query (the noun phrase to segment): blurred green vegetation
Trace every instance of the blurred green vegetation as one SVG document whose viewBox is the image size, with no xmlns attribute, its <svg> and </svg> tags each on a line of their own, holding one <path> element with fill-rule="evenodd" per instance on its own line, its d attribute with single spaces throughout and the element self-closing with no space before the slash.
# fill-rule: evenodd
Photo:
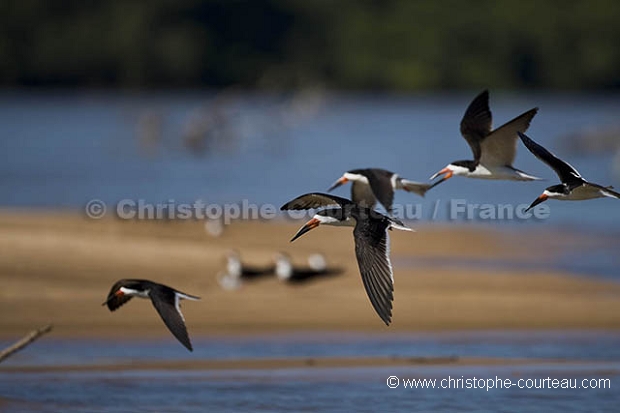
<svg viewBox="0 0 620 413">
<path fill-rule="evenodd" d="M 192 0 L 106 1 L 3 0 L 0 4 L 0 81 L 3 86 L 75 86 L 98 87 L 224 87 L 234 85 L 251 88 L 288 88 L 314 86 L 344 89 L 386 90 L 414 90 L 495 87 L 500 88 L 597 89 L 620 88 L 620 0 L 544 0 L 346 1 L 325 0 L 201 1 Z"/>
</svg>

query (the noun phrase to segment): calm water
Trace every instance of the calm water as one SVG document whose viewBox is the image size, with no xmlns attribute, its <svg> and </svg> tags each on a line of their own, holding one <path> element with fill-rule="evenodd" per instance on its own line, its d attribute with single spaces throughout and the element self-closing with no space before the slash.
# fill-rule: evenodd
<svg viewBox="0 0 620 413">
<path fill-rule="evenodd" d="M 421 268 L 427 267 L 456 269 L 465 267 L 481 269 L 489 271 L 510 269 L 524 271 L 533 271 L 542 272 L 551 270 L 574 275 L 617 280 L 620 276 L 618 269 L 620 265 L 620 258 L 617 253 L 620 248 L 620 237 L 610 236 L 601 237 L 591 233 L 587 233 L 571 242 L 559 242 L 560 245 L 551 245 L 550 239 L 537 240 L 534 233 L 528 243 L 527 250 L 531 252 L 531 257 L 505 258 L 500 258 L 489 256 L 482 258 L 470 258 L 460 257 L 456 258 L 444 257 L 433 258 L 415 257 L 392 257 L 392 263 L 398 267 Z M 514 241 L 508 239 L 501 243 L 504 248 L 509 249 L 513 247 Z M 539 255 L 542 250 L 545 256 Z"/>
<path fill-rule="evenodd" d="M 453 160 L 471 158 L 471 152 L 459 133 L 459 123 L 465 109 L 475 94 L 427 95 L 404 97 L 325 94 L 270 96 L 245 94 L 215 97 L 210 93 L 96 94 L 40 94 L 8 93 L 0 94 L 0 122 L 3 126 L 0 142 L 0 206 L 82 207 L 94 197 L 111 204 L 125 198 L 153 203 L 182 202 L 234 203 L 246 200 L 251 203 L 280 205 L 302 192 L 324 190 L 345 170 L 367 166 L 385 167 L 413 180 L 424 180 Z M 528 132 L 532 137 L 567 159 L 586 177 L 602 184 L 620 184 L 612 163 L 614 153 L 590 157 L 567 152 L 565 136 L 587 129 L 618 126 L 620 96 L 596 96 L 529 94 L 516 95 L 491 92 L 491 106 L 497 126 L 534 106 L 541 108 Z M 478 204 L 529 204 L 545 187 L 557 182 L 555 174 L 520 145 L 515 166 L 549 180 L 532 183 L 498 182 L 456 178 L 436 188 L 423 198 L 399 192 L 395 202 L 418 204 L 422 221 L 448 219 L 452 198 Z M 545 221 L 481 221 L 490 225 L 562 225 L 618 232 L 620 228 L 620 205 L 612 200 L 604 199 L 578 203 L 548 202 L 552 215 Z M 337 194 L 348 196 L 348 188 L 338 190 Z M 457 221 L 464 222 L 470 220 L 462 215 Z"/>
<path fill-rule="evenodd" d="M 520 331 L 516 332 L 484 332 L 373 336 L 361 334 L 290 334 L 268 337 L 225 339 L 196 338 L 194 355 L 186 353 L 170 339 L 150 342 L 43 340 L 8 361 L 6 365 L 67 365 L 85 363 L 103 364 L 132 360 L 162 360 L 361 356 L 427 357 L 432 356 L 481 356 L 519 358 L 564 359 L 583 363 L 566 365 L 541 364 L 524 366 L 420 366 L 357 368 L 312 368 L 212 371 L 152 371 L 45 373 L 0 373 L 0 396 L 8 400 L 2 408 L 12 411 L 112 412 L 117 411 L 301 411 L 391 411 L 395 410 L 440 411 L 462 410 L 487 412 L 502 411 L 577 411 L 585 409 L 600 411 L 616 411 L 620 397 L 614 386 L 620 378 L 620 333 L 563 332 L 547 333 Z M 498 389 L 489 391 L 478 389 L 389 389 L 385 380 L 393 375 L 403 378 L 499 378 L 513 380 L 548 377 L 562 379 L 607 378 L 611 379 L 611 389 Z"/>
</svg>

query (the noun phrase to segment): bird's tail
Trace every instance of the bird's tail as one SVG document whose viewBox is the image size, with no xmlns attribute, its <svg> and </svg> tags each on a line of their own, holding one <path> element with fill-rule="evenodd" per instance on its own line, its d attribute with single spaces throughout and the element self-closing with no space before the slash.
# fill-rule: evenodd
<svg viewBox="0 0 620 413">
<path fill-rule="evenodd" d="M 608 186 L 601 192 L 606 196 L 612 198 L 620 199 L 620 193 L 617 192 L 613 190 L 613 186 Z"/>
<path fill-rule="evenodd" d="M 516 173 L 518 176 L 517 180 L 524 181 L 543 181 L 546 179 L 538 177 L 537 177 L 520 170 L 513 168 Z"/>
<path fill-rule="evenodd" d="M 413 192 L 423 197 L 425 196 L 425 193 L 433 186 L 430 184 L 428 184 L 411 181 L 406 179 L 402 179 L 401 184 L 403 189 L 408 192 Z"/>
<path fill-rule="evenodd" d="M 403 222 L 395 218 L 391 217 L 389 219 L 390 222 L 389 229 L 396 229 L 400 230 L 407 231 L 415 232 L 415 230 L 406 226 Z"/>
<path fill-rule="evenodd" d="M 181 291 L 176 291 L 177 295 L 178 293 L 179 298 L 196 301 L 200 300 L 200 297 L 194 296 L 185 293 L 179 292 Z"/>
</svg>

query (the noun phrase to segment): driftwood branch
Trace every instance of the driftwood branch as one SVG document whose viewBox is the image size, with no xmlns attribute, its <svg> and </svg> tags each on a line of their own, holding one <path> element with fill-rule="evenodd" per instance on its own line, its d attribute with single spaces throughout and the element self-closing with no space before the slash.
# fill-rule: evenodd
<svg viewBox="0 0 620 413">
<path fill-rule="evenodd" d="M 52 324 L 49 324 L 39 329 L 31 331 L 30 333 L 17 342 L 1 351 L 0 352 L 0 363 L 10 356 L 14 353 L 20 350 L 35 341 L 43 335 L 47 333 L 52 330 Z"/>
</svg>

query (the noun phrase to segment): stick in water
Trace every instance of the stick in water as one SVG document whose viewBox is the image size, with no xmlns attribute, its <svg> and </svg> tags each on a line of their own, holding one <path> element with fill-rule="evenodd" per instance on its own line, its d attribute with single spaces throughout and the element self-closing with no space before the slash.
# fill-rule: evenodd
<svg viewBox="0 0 620 413">
<path fill-rule="evenodd" d="M 1 351 L 0 352 L 0 363 L 10 356 L 14 353 L 20 350 L 38 339 L 38 338 L 52 330 L 52 324 L 49 324 L 39 329 L 33 331 L 17 342 Z"/>
</svg>

